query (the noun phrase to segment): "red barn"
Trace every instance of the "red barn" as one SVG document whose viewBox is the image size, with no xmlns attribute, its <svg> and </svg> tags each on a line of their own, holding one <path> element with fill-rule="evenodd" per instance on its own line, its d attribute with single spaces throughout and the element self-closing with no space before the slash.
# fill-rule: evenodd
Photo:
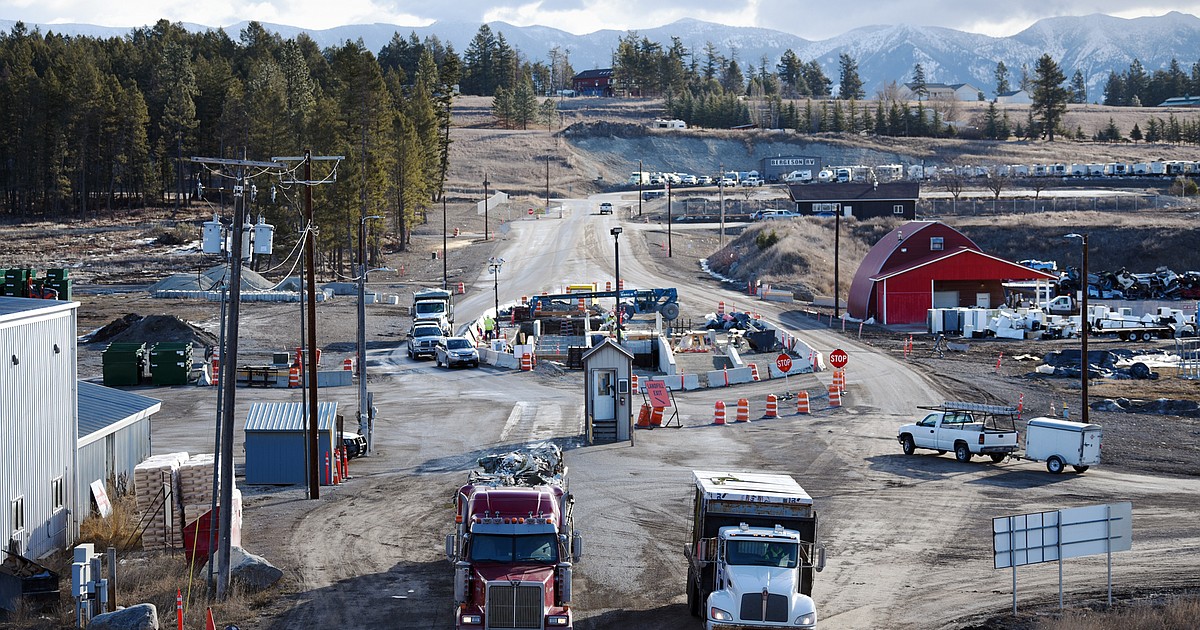
<svg viewBox="0 0 1200 630">
<path fill-rule="evenodd" d="M 850 316 L 861 319 L 873 318 L 881 324 L 915 324 L 925 322 L 928 309 L 967 306 L 996 307 L 1004 302 L 1003 281 L 1056 280 L 1055 276 L 986 254 L 969 238 L 947 225 L 937 222 L 911 222 L 898 227 L 874 245 L 862 262 L 852 282 L 847 305 Z"/>
</svg>

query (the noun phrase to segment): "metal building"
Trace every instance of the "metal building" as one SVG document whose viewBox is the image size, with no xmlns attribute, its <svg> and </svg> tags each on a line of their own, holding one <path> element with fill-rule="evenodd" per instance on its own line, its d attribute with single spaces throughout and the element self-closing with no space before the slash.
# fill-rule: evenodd
<svg viewBox="0 0 1200 630">
<path fill-rule="evenodd" d="M 34 559 L 72 544 L 78 536 L 78 524 L 72 516 L 78 512 L 75 477 L 77 399 L 76 312 L 79 303 L 25 298 L 0 297 L 0 510 L 0 545 L 13 546 L 23 555 Z"/>
<path fill-rule="evenodd" d="M 116 487 L 130 489 L 134 467 L 151 455 L 151 417 L 161 409 L 161 401 L 152 398 L 79 380 L 78 385 L 79 416 L 78 420 L 76 494 L 80 499 L 77 520 L 81 521 L 89 514 L 91 497 L 90 484 L 97 481 L 104 484 L 111 479 Z"/>
<path fill-rule="evenodd" d="M 306 462 L 307 445 L 306 434 L 306 421 L 303 403 L 254 403 L 248 412 L 245 427 L 245 481 L 251 485 L 281 485 L 304 484 L 308 481 Z M 336 445 L 337 417 L 337 402 L 319 402 L 317 407 L 318 433 L 318 459 L 320 483 L 326 486 L 333 482 L 326 466 L 326 461 L 332 461 L 331 445 Z"/>
</svg>

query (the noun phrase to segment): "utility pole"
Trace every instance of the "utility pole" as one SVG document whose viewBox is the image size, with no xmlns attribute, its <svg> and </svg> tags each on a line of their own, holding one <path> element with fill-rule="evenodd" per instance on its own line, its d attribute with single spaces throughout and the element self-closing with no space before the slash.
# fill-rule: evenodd
<svg viewBox="0 0 1200 630">
<path fill-rule="evenodd" d="M 443 279 L 442 290 L 449 290 L 448 279 L 448 269 L 447 256 L 448 252 L 447 229 L 447 204 L 444 186 L 441 192 L 443 215 L 443 249 L 441 254 L 443 270 Z"/>
<path fill-rule="evenodd" d="M 842 211 L 839 203 L 836 207 L 835 218 L 835 240 L 834 263 L 834 283 L 833 287 L 834 299 L 834 319 L 840 318 L 840 302 L 839 271 L 840 249 L 840 220 Z"/>
<path fill-rule="evenodd" d="M 720 217 L 719 242 L 719 247 L 723 248 L 725 244 L 725 206 L 723 178 L 723 164 L 719 165 L 718 183 L 719 195 Z"/>
<path fill-rule="evenodd" d="M 373 219 L 383 219 L 380 215 L 360 216 L 359 245 L 358 253 L 359 265 L 357 283 L 358 289 L 357 328 L 357 351 L 356 356 L 359 385 L 358 433 L 367 438 L 367 452 L 371 454 L 372 446 L 371 432 L 367 424 L 369 415 L 367 403 L 367 381 L 365 351 L 366 338 L 365 327 L 365 287 L 368 268 L 365 243 L 366 239 L 366 221 Z"/>
<path fill-rule="evenodd" d="M 324 183 L 336 182 L 336 164 L 331 170 L 331 174 L 315 182 L 312 176 L 312 162 L 317 161 L 341 162 L 345 156 L 313 156 L 310 149 L 302 156 L 272 157 L 273 162 L 301 162 L 304 166 L 304 180 L 286 182 L 305 186 L 304 203 L 305 229 L 305 296 L 308 322 L 306 346 L 308 351 L 302 355 L 306 362 L 308 399 L 306 407 L 308 484 L 310 499 L 319 499 L 320 485 L 317 438 L 319 422 L 318 413 L 316 313 L 315 254 L 316 229 L 312 204 L 312 186 Z"/>
<path fill-rule="evenodd" d="M 638 217 L 642 217 L 643 191 L 643 167 L 642 160 L 639 160 L 638 175 Z"/>
<path fill-rule="evenodd" d="M 668 238 L 667 254 L 669 259 L 672 255 L 672 189 L 670 180 L 667 180 L 666 184 L 668 200 L 668 230 L 667 234 Z"/>
<path fill-rule="evenodd" d="M 280 165 L 274 162 L 264 162 L 192 157 L 193 162 L 237 167 L 236 183 L 234 189 L 234 212 L 230 251 L 229 298 L 223 318 L 227 320 L 227 335 L 223 342 L 225 353 L 219 358 L 225 365 L 226 377 L 219 381 L 221 389 L 220 408 L 220 448 L 215 457 L 214 475 L 219 477 L 220 513 L 218 565 L 217 598 L 224 599 L 228 594 L 230 571 L 229 563 L 232 516 L 233 465 L 233 415 L 235 403 L 243 245 L 243 233 L 246 223 L 246 200 L 245 167 L 278 169 Z"/>
<path fill-rule="evenodd" d="M 546 156 L 546 161 L 545 182 L 546 198 L 544 215 L 548 216 L 548 212 L 550 200 L 550 159 L 551 157 L 549 153 Z"/>
</svg>

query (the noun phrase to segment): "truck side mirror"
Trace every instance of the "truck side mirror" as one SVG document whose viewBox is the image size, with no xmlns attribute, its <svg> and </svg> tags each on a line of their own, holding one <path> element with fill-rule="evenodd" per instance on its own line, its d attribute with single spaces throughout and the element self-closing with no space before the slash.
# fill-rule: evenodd
<svg viewBox="0 0 1200 630">
<path fill-rule="evenodd" d="M 447 534 L 445 540 L 445 552 L 447 560 L 451 562 L 455 562 L 455 546 L 456 538 L 454 534 Z"/>
<path fill-rule="evenodd" d="M 825 568 L 826 562 L 826 549 L 824 545 L 820 545 L 817 549 L 817 559 L 814 567 L 817 572 L 821 572 Z"/>
<path fill-rule="evenodd" d="M 696 547 L 696 559 L 701 562 L 708 562 L 716 559 L 716 538 L 703 538 L 698 541 Z"/>
</svg>

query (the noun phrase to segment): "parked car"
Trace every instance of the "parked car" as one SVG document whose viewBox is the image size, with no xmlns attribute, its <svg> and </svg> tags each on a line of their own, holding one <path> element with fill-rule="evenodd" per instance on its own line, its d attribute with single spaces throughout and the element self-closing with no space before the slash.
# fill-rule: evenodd
<svg viewBox="0 0 1200 630">
<path fill-rule="evenodd" d="M 443 336 L 443 330 L 437 325 L 425 323 L 414 324 L 408 335 L 408 356 L 414 359 L 424 356 L 435 356 L 438 342 Z"/>
<path fill-rule="evenodd" d="M 689 174 L 685 174 L 680 177 L 680 183 L 683 185 L 697 185 L 698 181 L 697 177 L 693 175 Z"/>
<path fill-rule="evenodd" d="M 802 216 L 802 215 L 796 212 L 788 210 L 765 210 L 754 213 L 752 216 L 752 220 L 760 220 L 783 219 L 794 218 Z"/>
<path fill-rule="evenodd" d="M 438 366 L 454 367 L 458 365 L 468 365 L 472 367 L 479 367 L 479 356 L 477 350 L 469 339 L 462 337 L 446 337 L 438 341 L 435 351 L 435 361 Z"/>
<path fill-rule="evenodd" d="M 603 215 L 606 214 L 613 215 L 613 205 L 608 202 L 604 202 L 599 205 L 599 214 Z"/>
<path fill-rule="evenodd" d="M 712 185 L 714 181 L 711 176 L 704 175 L 697 178 L 697 184 L 705 186 Z"/>
<path fill-rule="evenodd" d="M 365 454 L 367 449 L 367 445 L 366 438 L 360 434 L 352 432 L 345 431 L 342 433 L 343 439 L 343 444 L 345 448 L 345 452 L 348 459 L 352 459 Z"/>
</svg>

